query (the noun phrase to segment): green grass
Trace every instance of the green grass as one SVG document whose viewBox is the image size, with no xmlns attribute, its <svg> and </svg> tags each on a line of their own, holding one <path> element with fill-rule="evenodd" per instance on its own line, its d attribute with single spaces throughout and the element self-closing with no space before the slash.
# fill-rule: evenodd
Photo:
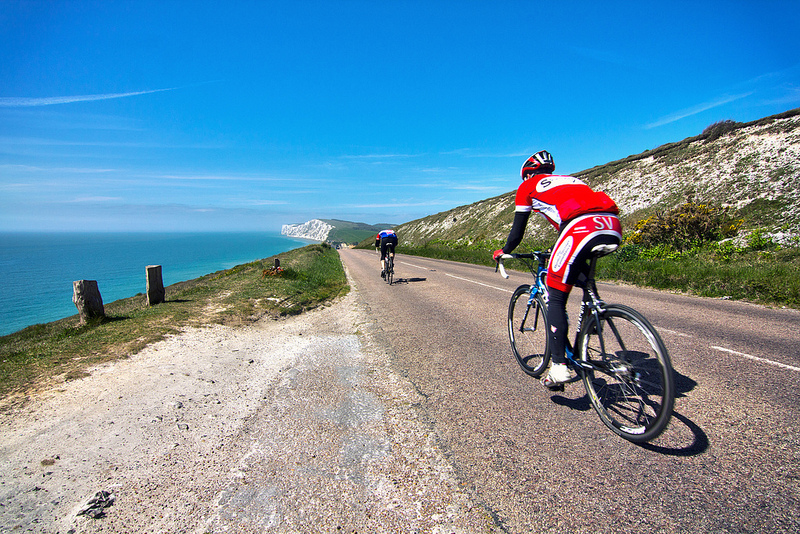
<svg viewBox="0 0 800 534">
<path fill-rule="evenodd" d="M 36 325 L 0 338 L 0 398 L 5 408 L 25 402 L 26 394 L 44 385 L 86 376 L 88 367 L 129 356 L 150 344 L 187 327 L 214 324 L 247 324 L 264 317 L 278 317 L 295 314 L 326 304 L 349 290 L 338 254 L 327 244 L 308 246 L 279 255 L 283 272 L 276 276 L 265 274 L 274 264 L 274 257 L 239 266 L 167 287 L 167 302 L 151 307 L 146 306 L 144 296 L 140 295 L 105 304 L 106 317 L 86 325 L 79 325 L 77 315 L 51 323 Z M 800 307 L 800 248 L 758 250 L 718 246 L 684 252 L 644 250 L 624 246 L 617 254 L 599 260 L 597 276 L 599 280 L 622 281 L 653 288 L 680 291 L 707 297 L 724 297 L 776 306 Z M 493 266 L 492 251 L 503 246 L 501 241 L 488 241 L 470 244 L 465 241 L 436 240 L 420 247 L 398 247 L 398 253 Z M 527 240 L 516 250 L 520 252 L 547 248 L 550 243 Z"/>
<path fill-rule="evenodd" d="M 597 278 L 629 282 L 633 284 L 667 290 L 676 290 L 705 297 L 724 297 L 774 306 L 784 306 L 800 309 L 800 249 L 794 248 L 763 251 L 742 250 L 723 258 L 713 250 L 707 249 L 661 258 L 635 257 L 627 260 L 623 248 L 620 254 L 611 256 L 598 262 Z"/>
<path fill-rule="evenodd" d="M 733 253 L 722 255 L 712 247 L 680 253 L 673 251 L 660 257 L 649 257 L 645 254 L 630 254 L 624 246 L 618 253 L 599 260 L 597 270 L 597 280 L 626 282 L 641 286 L 664 290 L 679 291 L 700 296 L 717 298 L 724 297 L 773 306 L 783 306 L 800 309 L 800 248 L 790 248 L 771 250 L 736 249 Z M 488 242 L 460 248 L 452 243 L 431 243 L 423 247 L 398 247 L 398 253 L 463 262 L 493 267 L 492 252 L 503 244 L 495 242 Z M 548 243 L 529 241 L 519 246 L 516 252 L 548 249 Z"/>
<path fill-rule="evenodd" d="M 187 327 L 214 324 L 247 324 L 264 317 L 278 317 L 296 314 L 325 304 L 349 290 L 343 269 L 336 251 L 326 244 L 304 247 L 279 255 L 283 272 L 275 276 L 264 273 L 274 266 L 275 256 L 166 287 L 166 303 L 148 307 L 142 294 L 105 304 L 105 317 L 81 326 L 77 315 L 50 323 L 35 325 L 0 338 L 0 399 L 7 399 L 6 407 L 24 402 L 26 393 L 45 384 L 86 376 L 89 367 L 105 362 L 130 356 L 148 345 Z"/>
</svg>

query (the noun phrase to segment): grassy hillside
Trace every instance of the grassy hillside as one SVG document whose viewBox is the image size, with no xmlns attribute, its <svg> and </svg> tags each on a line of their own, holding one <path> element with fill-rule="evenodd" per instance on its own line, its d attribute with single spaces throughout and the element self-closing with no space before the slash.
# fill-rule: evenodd
<svg viewBox="0 0 800 534">
<path fill-rule="evenodd" d="M 599 276 L 660 288 L 688 291 L 707 296 L 736 298 L 771 304 L 800 307 L 800 257 L 796 248 L 800 242 L 800 108 L 748 123 L 724 121 L 710 125 L 701 134 L 577 173 L 578 177 L 614 198 L 621 210 L 625 241 L 620 252 L 601 263 Z M 491 265 L 491 251 L 503 246 L 514 217 L 514 190 L 505 194 L 396 226 L 400 252 Z M 557 233 L 540 217 L 532 217 L 520 250 L 549 248 Z"/>
<path fill-rule="evenodd" d="M 722 121 L 711 125 L 699 135 L 584 171 L 576 175 L 595 188 L 606 191 L 618 202 L 628 223 L 637 221 L 658 211 L 672 208 L 690 198 L 700 202 L 716 204 L 730 208 L 744 217 L 745 229 L 760 228 L 774 234 L 785 233 L 800 234 L 800 108 L 748 123 Z"/>
<path fill-rule="evenodd" d="M 784 236 L 800 235 L 800 108 L 782 114 L 747 123 L 722 122 L 711 125 L 700 135 L 580 172 L 575 174 L 596 189 L 607 192 L 619 205 L 624 226 L 631 229 L 638 221 L 681 205 L 688 199 L 701 203 L 709 203 L 730 209 L 744 219 L 743 233 L 760 228 L 780 240 Z M 402 224 L 396 228 L 401 245 L 420 247 L 432 241 L 444 240 L 466 244 L 493 243 L 506 237 L 512 223 L 514 189 L 505 194 Z M 552 230 L 539 218 L 532 218 L 528 232 L 547 236 Z M 516 186 L 513 177 L 509 177 L 510 188 Z"/>
</svg>

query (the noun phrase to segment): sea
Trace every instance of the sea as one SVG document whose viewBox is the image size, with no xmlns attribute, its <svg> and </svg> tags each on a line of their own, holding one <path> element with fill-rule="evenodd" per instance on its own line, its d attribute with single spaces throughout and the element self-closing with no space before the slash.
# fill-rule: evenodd
<svg viewBox="0 0 800 534">
<path fill-rule="evenodd" d="M 287 237 L 275 232 L 253 232 L 249 233 L 0 233 L 0 337 L 36 324 L 49 322 L 78 314 L 72 299 L 74 280 L 96 280 L 104 304 L 146 292 L 146 265 L 161 265 L 164 286 L 184 281 L 305 246 L 313 241 Z"/>
</svg>

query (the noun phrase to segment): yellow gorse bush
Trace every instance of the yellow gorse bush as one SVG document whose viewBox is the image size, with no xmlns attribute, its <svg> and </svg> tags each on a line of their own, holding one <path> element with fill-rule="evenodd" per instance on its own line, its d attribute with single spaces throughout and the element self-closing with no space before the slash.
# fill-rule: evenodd
<svg viewBox="0 0 800 534">
<path fill-rule="evenodd" d="M 735 219 L 721 208 L 708 204 L 689 201 L 665 213 L 659 213 L 641 220 L 634 225 L 633 231 L 626 236 L 625 244 L 635 244 L 647 247 L 653 247 L 659 245 L 669 245 L 679 251 L 688 249 L 699 244 L 712 242 L 737 235 L 743 223 L 743 219 Z"/>
</svg>

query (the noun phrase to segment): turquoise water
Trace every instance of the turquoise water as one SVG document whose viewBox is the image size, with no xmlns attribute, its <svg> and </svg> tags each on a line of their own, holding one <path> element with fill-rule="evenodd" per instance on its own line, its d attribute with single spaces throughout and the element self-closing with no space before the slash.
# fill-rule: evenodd
<svg viewBox="0 0 800 534">
<path fill-rule="evenodd" d="M 34 324 L 49 322 L 77 314 L 77 310 L 72 302 L 72 284 L 75 279 L 97 280 L 104 304 L 146 292 L 145 266 L 162 264 L 162 275 L 165 286 L 305 246 L 308 241 L 283 236 L 277 233 L 194 233 L 190 234 L 88 233 L 0 233 L 0 271 L 2 278 L 0 285 L 0 335 L 5 335 Z"/>
</svg>

